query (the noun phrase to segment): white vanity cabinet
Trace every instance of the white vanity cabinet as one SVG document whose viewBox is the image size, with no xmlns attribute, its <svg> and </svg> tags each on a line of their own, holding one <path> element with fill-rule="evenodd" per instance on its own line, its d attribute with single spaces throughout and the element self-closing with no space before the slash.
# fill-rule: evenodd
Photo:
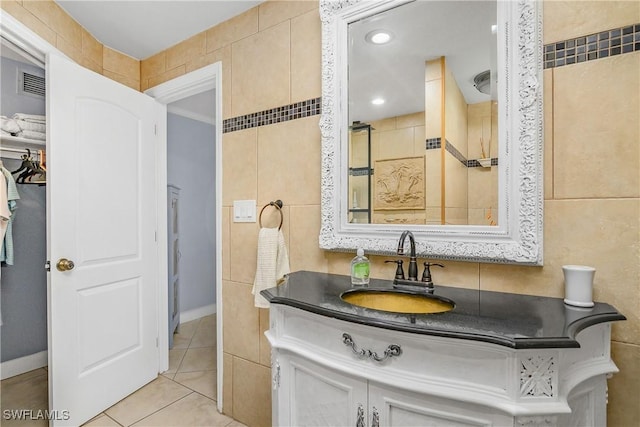
<svg viewBox="0 0 640 427">
<path fill-rule="evenodd" d="M 559 426 L 606 426 L 606 376 L 617 370 L 609 355 L 610 323 L 601 323 L 584 329 L 577 338 L 581 348 L 530 348 L 518 349 L 486 342 L 399 331 L 342 320 L 281 304 L 271 304 L 271 324 L 267 336 L 272 346 L 273 426 Z M 394 346 L 400 347 L 400 353 L 385 357 L 385 351 Z"/>
<path fill-rule="evenodd" d="M 274 425 L 285 426 L 370 426 L 408 427 L 423 426 L 466 426 L 511 425 L 511 418 L 502 414 L 494 413 L 484 407 L 476 405 L 466 405 L 461 407 L 458 402 L 408 391 L 371 381 L 330 369 L 301 357 L 283 351 L 278 360 L 280 371 L 280 382 L 275 384 L 274 398 L 278 399 L 277 417 L 274 417 Z"/>
<path fill-rule="evenodd" d="M 352 426 L 363 425 L 367 412 L 367 381 L 355 376 L 350 375 L 327 368 L 292 353 L 284 352 L 277 358 L 276 375 L 274 379 L 274 404 L 277 400 L 277 417 L 274 416 L 274 425 L 289 426 Z"/>
</svg>

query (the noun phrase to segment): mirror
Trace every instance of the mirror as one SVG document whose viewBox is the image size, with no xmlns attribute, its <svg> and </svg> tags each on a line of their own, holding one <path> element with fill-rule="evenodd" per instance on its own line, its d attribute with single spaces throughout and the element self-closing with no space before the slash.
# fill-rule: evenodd
<svg viewBox="0 0 640 427">
<path fill-rule="evenodd" d="M 348 135 L 348 180 L 350 203 L 347 213 L 349 223 L 460 225 L 497 225 L 497 219 L 497 42 L 496 37 L 497 1 L 417 1 L 384 11 L 348 24 L 348 121 L 350 128 Z M 442 16 L 454 16 L 453 20 L 443 20 Z"/>
<path fill-rule="evenodd" d="M 541 4 L 535 1 L 404 1 L 384 0 L 342 1 L 320 0 L 320 9 L 323 27 L 323 99 L 321 124 L 323 169 L 321 248 L 342 251 L 364 247 L 369 253 L 394 254 L 401 231 L 411 230 L 416 238 L 417 250 L 422 257 L 542 265 L 542 119 Z M 374 32 L 387 29 L 391 41 L 376 45 Z M 377 106 L 370 102 L 380 97 Z"/>
</svg>

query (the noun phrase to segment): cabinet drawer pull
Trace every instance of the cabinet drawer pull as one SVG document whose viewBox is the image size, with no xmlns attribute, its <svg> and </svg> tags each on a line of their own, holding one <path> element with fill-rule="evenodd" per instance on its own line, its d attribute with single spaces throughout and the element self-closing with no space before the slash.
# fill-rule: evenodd
<svg viewBox="0 0 640 427">
<path fill-rule="evenodd" d="M 380 425 L 379 414 L 378 410 L 374 407 L 373 406 L 373 411 L 371 427 L 379 427 Z"/>
<path fill-rule="evenodd" d="M 358 404 L 357 418 L 356 427 L 366 427 L 365 424 L 365 419 L 364 408 L 362 404 Z"/>
<path fill-rule="evenodd" d="M 390 344 L 384 352 L 384 355 L 381 357 L 375 352 L 371 350 L 359 349 L 358 348 L 353 339 L 348 333 L 343 333 L 342 338 L 345 345 L 351 348 L 354 353 L 360 357 L 365 358 L 370 358 L 378 362 L 383 362 L 390 357 L 399 356 L 402 354 L 402 350 L 400 346 L 395 344 Z"/>
</svg>

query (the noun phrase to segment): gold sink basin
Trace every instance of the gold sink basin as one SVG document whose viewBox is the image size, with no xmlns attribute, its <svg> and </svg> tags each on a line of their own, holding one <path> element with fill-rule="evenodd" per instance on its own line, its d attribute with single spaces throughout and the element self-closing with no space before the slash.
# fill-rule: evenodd
<svg viewBox="0 0 640 427">
<path fill-rule="evenodd" d="M 350 304 L 371 309 L 388 312 L 410 314 L 427 314 L 448 312 L 456 306 L 454 302 L 445 298 L 429 294 L 424 294 L 392 289 L 357 289 L 345 291 L 341 296 L 341 299 Z"/>
</svg>

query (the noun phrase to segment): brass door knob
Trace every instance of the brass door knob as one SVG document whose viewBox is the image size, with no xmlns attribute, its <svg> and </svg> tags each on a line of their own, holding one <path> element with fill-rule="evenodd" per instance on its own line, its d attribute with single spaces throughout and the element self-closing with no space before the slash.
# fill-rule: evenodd
<svg viewBox="0 0 640 427">
<path fill-rule="evenodd" d="M 57 262 L 56 267 L 57 269 L 62 272 L 72 270 L 75 266 L 74 262 L 70 260 L 63 258 L 62 258 Z"/>
</svg>

